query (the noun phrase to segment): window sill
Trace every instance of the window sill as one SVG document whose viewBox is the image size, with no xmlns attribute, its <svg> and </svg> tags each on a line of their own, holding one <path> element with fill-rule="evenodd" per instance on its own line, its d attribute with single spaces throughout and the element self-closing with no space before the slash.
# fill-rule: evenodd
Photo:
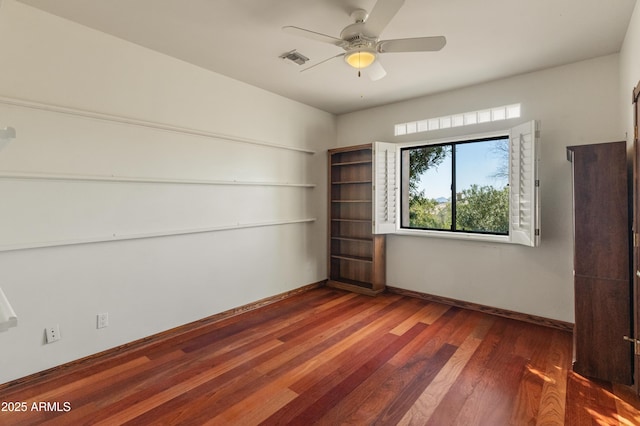
<svg viewBox="0 0 640 426">
<path fill-rule="evenodd" d="M 434 238 L 457 239 L 457 240 L 472 241 L 490 242 L 499 243 L 511 243 L 511 238 L 507 235 L 497 235 L 479 234 L 455 232 L 440 231 L 418 230 L 401 228 L 396 230 L 396 232 L 392 235 L 400 235 L 424 237 Z"/>
</svg>

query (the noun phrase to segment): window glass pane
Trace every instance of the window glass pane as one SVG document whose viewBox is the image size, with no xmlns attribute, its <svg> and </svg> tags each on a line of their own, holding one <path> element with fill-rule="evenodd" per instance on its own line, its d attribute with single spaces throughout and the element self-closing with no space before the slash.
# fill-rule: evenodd
<svg viewBox="0 0 640 426">
<path fill-rule="evenodd" d="M 464 120 L 463 115 L 460 114 L 452 116 L 452 126 L 455 127 L 463 126 L 464 124 Z"/>
<path fill-rule="evenodd" d="M 407 134 L 409 134 L 416 133 L 417 129 L 417 123 L 415 122 L 409 122 L 411 123 L 406 123 Z"/>
<path fill-rule="evenodd" d="M 509 226 L 509 190 L 508 186 L 509 158 L 509 139 L 501 139 L 459 144 L 456 145 L 456 230 L 471 232 L 487 232 L 501 234 L 508 234 Z"/>
<path fill-rule="evenodd" d="M 451 192 L 452 164 L 451 145 L 431 146 L 409 149 L 405 151 L 409 154 L 408 206 L 409 210 L 408 214 L 403 214 L 403 221 L 402 226 L 407 227 L 446 230 L 451 230 L 452 217 L 451 212 Z"/>
<path fill-rule="evenodd" d="M 506 118 L 506 112 L 504 107 L 499 107 L 501 108 L 495 108 L 491 110 L 492 117 L 491 115 L 491 117 L 492 121 L 496 121 L 503 120 Z"/>
<path fill-rule="evenodd" d="M 507 117 L 508 119 L 521 117 L 520 116 L 520 104 L 514 104 L 516 105 L 507 106 Z"/>
<path fill-rule="evenodd" d="M 395 125 L 395 134 L 396 136 L 401 135 L 405 135 L 406 133 L 406 124 L 399 124 Z"/>
<path fill-rule="evenodd" d="M 482 123 L 491 121 L 491 112 L 488 110 L 478 111 L 478 123 Z"/>
<path fill-rule="evenodd" d="M 473 113 L 466 113 L 464 116 L 464 124 L 467 125 L 476 124 L 477 122 L 477 113 L 475 112 L 471 112 Z"/>
</svg>

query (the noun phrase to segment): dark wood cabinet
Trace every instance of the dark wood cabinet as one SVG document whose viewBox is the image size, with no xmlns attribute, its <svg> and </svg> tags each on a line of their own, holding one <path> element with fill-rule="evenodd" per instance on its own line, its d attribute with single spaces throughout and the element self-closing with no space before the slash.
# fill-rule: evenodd
<svg viewBox="0 0 640 426">
<path fill-rule="evenodd" d="M 634 118 L 634 131 L 633 150 L 632 154 L 633 160 L 633 189 L 632 202 L 633 208 L 632 233 L 634 241 L 638 241 L 638 237 L 640 230 L 640 186 L 639 182 L 640 172 L 640 143 L 638 130 L 640 123 L 640 81 L 632 91 Z M 640 248 L 638 243 L 633 245 L 632 279 L 633 277 L 632 294 L 633 327 L 635 340 L 634 345 L 635 349 L 634 360 L 634 380 L 636 392 L 640 395 L 640 342 L 637 337 L 640 337 Z"/>
<path fill-rule="evenodd" d="M 568 156 L 572 164 L 574 225 L 574 287 L 575 293 L 574 370 L 581 375 L 629 385 L 632 381 L 632 347 L 623 337 L 631 335 L 631 319 L 630 230 L 627 155 L 625 141 L 568 147 Z"/>
<path fill-rule="evenodd" d="M 329 150 L 329 215 L 329 254 L 329 278 L 328 285 L 370 295 L 378 294 L 385 289 L 385 235 L 373 235 L 373 152 L 371 144 L 341 148 Z"/>
</svg>

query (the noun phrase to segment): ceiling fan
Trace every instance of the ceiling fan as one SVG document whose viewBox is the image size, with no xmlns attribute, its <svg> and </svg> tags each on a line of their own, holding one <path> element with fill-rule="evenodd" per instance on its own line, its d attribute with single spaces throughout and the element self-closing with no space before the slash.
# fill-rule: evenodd
<svg viewBox="0 0 640 426">
<path fill-rule="evenodd" d="M 350 16 L 356 21 L 343 29 L 339 38 L 294 26 L 286 26 L 281 29 L 287 33 L 334 45 L 343 48 L 344 52 L 329 58 L 302 70 L 305 71 L 338 57 L 343 57 L 348 64 L 357 69 L 359 77 L 361 68 L 375 81 L 384 77 L 386 72 L 378 60 L 379 54 L 390 52 L 417 52 L 440 51 L 446 44 L 446 37 L 440 36 L 385 40 L 379 40 L 380 35 L 404 3 L 404 0 L 378 0 L 370 14 L 363 9 L 355 9 Z"/>
</svg>

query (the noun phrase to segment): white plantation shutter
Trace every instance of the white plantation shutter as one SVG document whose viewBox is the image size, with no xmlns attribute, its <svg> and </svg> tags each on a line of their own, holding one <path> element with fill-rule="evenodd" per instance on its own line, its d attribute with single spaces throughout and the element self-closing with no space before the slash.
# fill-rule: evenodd
<svg viewBox="0 0 640 426">
<path fill-rule="evenodd" d="M 397 167 L 397 146 L 391 143 L 375 142 L 373 146 L 373 174 L 374 178 L 373 193 L 373 234 L 381 234 L 393 233 L 396 231 L 398 174 Z"/>
<path fill-rule="evenodd" d="M 510 132 L 510 242 L 534 247 L 539 244 L 539 213 L 538 178 L 537 174 L 538 160 L 536 122 L 533 121 L 514 127 Z"/>
</svg>

